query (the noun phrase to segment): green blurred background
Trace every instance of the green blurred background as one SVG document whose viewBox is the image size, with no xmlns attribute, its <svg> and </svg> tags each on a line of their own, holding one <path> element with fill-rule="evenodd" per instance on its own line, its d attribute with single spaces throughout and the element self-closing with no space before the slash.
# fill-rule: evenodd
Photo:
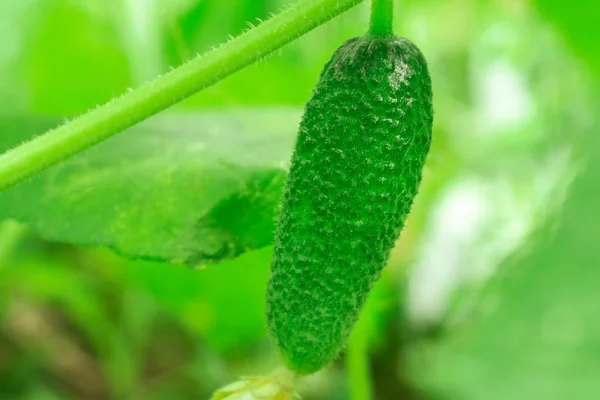
<svg viewBox="0 0 600 400">
<path fill-rule="evenodd" d="M 301 112 L 324 63 L 343 40 L 366 31 L 369 10 L 367 2 L 314 31 L 284 49 L 132 129 L 28 181 L 0 193 L 0 361 L 0 399 L 207 399 L 215 389 L 241 376 L 266 374 L 277 366 L 277 356 L 265 330 L 264 300 L 278 200 Z M 361 317 L 360 331 L 367 341 L 374 399 L 413 400 L 600 399 L 600 258 L 595 249 L 600 216 L 595 206 L 600 198 L 600 166 L 593 156 L 599 150 L 598 102 L 600 7 L 593 2 L 434 0 L 397 1 L 396 31 L 418 43 L 429 61 L 434 91 L 435 115 L 434 142 L 419 197 L 387 269 Z M 103 103 L 238 34 L 292 2 L 286 0 L 7 0 L 0 2 L 0 150 L 4 150 Z M 351 399 L 344 355 L 333 366 L 309 379 L 303 392 L 304 399 Z"/>
</svg>

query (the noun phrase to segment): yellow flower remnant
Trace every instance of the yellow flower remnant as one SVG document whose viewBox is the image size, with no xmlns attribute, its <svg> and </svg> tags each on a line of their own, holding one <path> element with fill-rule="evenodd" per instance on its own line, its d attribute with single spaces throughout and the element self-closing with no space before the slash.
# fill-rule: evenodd
<svg viewBox="0 0 600 400">
<path fill-rule="evenodd" d="M 246 377 L 225 386 L 217 390 L 212 396 L 211 400 L 293 400 L 299 398 L 295 392 L 295 377 L 289 370 L 278 370 L 270 376 L 254 377 Z"/>
</svg>

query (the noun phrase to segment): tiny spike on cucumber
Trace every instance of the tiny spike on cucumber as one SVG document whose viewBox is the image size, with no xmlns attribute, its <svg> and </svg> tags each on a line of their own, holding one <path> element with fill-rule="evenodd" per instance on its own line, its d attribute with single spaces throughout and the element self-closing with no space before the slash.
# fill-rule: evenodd
<svg viewBox="0 0 600 400">
<path fill-rule="evenodd" d="M 417 192 L 432 136 L 433 113 L 431 83 L 425 59 L 419 49 L 409 40 L 392 36 L 379 37 L 367 35 L 348 40 L 335 53 L 324 69 L 303 116 L 282 203 L 267 294 L 267 318 L 269 330 L 277 345 L 286 366 L 298 375 L 306 375 L 317 371 L 336 358 L 345 344 L 371 288 L 379 276 L 399 235 Z"/>
</svg>

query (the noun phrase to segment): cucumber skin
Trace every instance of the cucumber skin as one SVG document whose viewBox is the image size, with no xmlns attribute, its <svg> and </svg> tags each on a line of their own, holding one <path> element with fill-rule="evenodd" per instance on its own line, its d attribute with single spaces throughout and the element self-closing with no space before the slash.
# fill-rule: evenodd
<svg viewBox="0 0 600 400">
<path fill-rule="evenodd" d="M 267 319 L 269 330 L 279 349 L 283 360 L 289 369 L 300 375 L 305 375 L 318 371 L 336 358 L 345 344 L 372 287 L 378 278 L 399 235 L 417 192 L 427 154 L 431 145 L 433 116 L 431 83 L 425 59 L 419 49 L 409 40 L 392 36 L 383 38 L 365 36 L 348 40 L 334 54 L 324 68 L 312 97 L 306 105 L 282 202 L 267 293 Z"/>
</svg>

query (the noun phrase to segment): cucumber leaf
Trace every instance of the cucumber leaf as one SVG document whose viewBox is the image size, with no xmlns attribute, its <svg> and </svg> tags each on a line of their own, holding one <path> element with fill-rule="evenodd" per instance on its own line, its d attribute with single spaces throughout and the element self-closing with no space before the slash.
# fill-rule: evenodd
<svg viewBox="0 0 600 400">
<path fill-rule="evenodd" d="M 183 263 L 196 265 L 229 259 L 249 250 L 263 247 L 271 243 L 281 193 L 300 115 L 297 110 L 277 109 L 257 111 L 244 110 L 189 114 L 174 114 L 152 119 L 24 182 L 0 193 L 0 219 L 11 218 L 29 224 L 45 239 L 85 246 L 96 245 L 107 246 L 128 257 Z M 49 122 L 13 118 L 0 121 L 0 131 L 20 133 L 0 136 L 0 151 L 4 151 L 53 125 Z"/>
</svg>

